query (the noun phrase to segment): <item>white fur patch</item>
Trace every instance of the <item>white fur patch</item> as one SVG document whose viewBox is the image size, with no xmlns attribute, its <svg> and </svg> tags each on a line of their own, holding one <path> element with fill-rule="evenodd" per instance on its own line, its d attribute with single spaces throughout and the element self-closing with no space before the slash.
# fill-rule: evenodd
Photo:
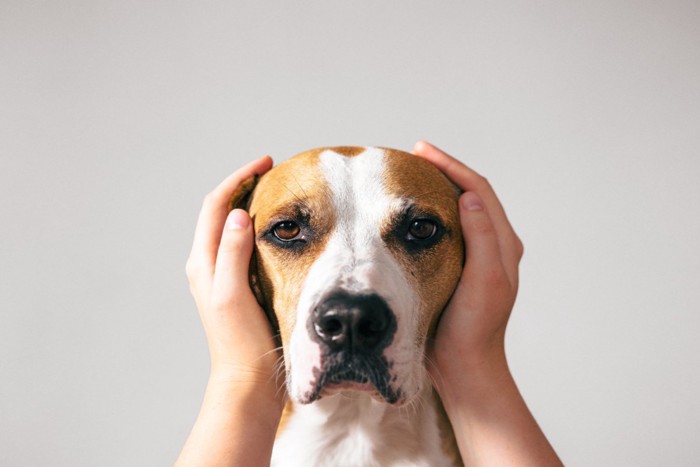
<svg viewBox="0 0 700 467">
<path fill-rule="evenodd" d="M 336 226 L 324 250 L 311 267 L 303 286 L 298 305 L 296 326 L 290 342 L 291 394 L 293 399 L 312 389 L 314 366 L 319 366 L 320 354 L 317 344 L 308 338 L 307 323 L 311 312 L 325 292 L 339 287 L 353 293 L 376 293 L 384 299 L 396 316 L 397 327 L 392 344 L 385 350 L 384 355 L 392 366 L 392 389 L 399 390 L 409 398 L 418 391 L 422 377 L 422 355 L 415 355 L 414 337 L 417 329 L 416 297 L 402 268 L 381 239 L 381 230 L 393 212 L 403 209 L 404 200 L 389 196 L 385 189 L 384 152 L 377 148 L 367 148 L 360 156 L 346 157 L 329 150 L 320 154 L 320 165 L 333 196 L 334 207 L 338 217 Z"/>
<path fill-rule="evenodd" d="M 384 356 L 391 366 L 392 387 L 412 402 L 402 407 L 390 406 L 364 393 L 342 392 L 305 405 L 295 404 L 292 415 L 274 444 L 272 466 L 428 466 L 435 467 L 453 465 L 442 450 L 435 407 L 432 401 L 432 390 L 424 368 L 422 350 L 416 347 L 417 319 L 420 304 L 401 266 L 381 238 L 382 228 L 394 212 L 405 209 L 405 201 L 389 195 L 385 188 L 386 176 L 383 149 L 367 148 L 363 154 L 355 157 L 345 157 L 329 150 L 320 154 L 320 166 L 332 193 L 337 222 L 324 250 L 311 267 L 303 284 L 297 308 L 297 318 L 289 347 L 290 395 L 292 402 L 313 388 L 313 367 L 320 367 L 320 347 L 309 337 L 307 324 L 313 309 L 328 291 L 339 287 L 354 293 L 376 293 L 385 300 L 396 317 L 397 328 L 392 342 L 384 351 Z"/>
<path fill-rule="evenodd" d="M 377 401 L 365 394 L 338 394 L 307 405 L 296 405 L 293 417 L 275 442 L 271 465 L 290 467 L 328 466 L 359 467 L 445 467 L 454 465 L 441 449 L 441 440 L 437 427 L 437 417 L 433 404 L 429 401 L 431 388 L 426 387 L 420 396 L 422 400 L 406 407 L 392 407 Z"/>
</svg>

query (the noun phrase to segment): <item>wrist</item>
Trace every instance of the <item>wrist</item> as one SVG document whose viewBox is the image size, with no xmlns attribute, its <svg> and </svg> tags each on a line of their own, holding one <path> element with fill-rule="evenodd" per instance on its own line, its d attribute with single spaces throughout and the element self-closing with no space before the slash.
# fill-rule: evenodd
<svg viewBox="0 0 700 467">
<path fill-rule="evenodd" d="M 468 363 L 463 365 L 462 372 L 448 375 L 439 390 L 442 402 L 454 431 L 457 435 L 457 440 L 462 457 L 467 465 L 562 465 L 529 411 L 510 371 L 505 356 L 505 352 L 495 352 L 468 359 Z"/>
<path fill-rule="evenodd" d="M 236 372 L 226 372 L 218 369 L 211 372 L 198 417 L 178 461 L 177 465 L 263 465 L 268 464 L 282 413 L 283 402 L 277 395 L 271 384 L 256 385 Z"/>
<path fill-rule="evenodd" d="M 249 408 L 254 412 L 258 413 L 276 424 L 279 420 L 285 403 L 286 393 L 284 387 L 280 386 L 272 375 L 268 374 L 251 373 L 250 371 L 232 370 L 228 368 L 212 368 L 207 387 L 207 393 L 214 392 L 225 398 L 238 407 Z"/>
<path fill-rule="evenodd" d="M 260 389 L 260 388 L 276 386 L 277 380 L 275 376 L 280 362 L 280 355 L 276 352 L 268 352 L 258 351 L 252 355 L 263 355 L 259 357 L 248 356 L 233 358 L 221 358 L 220 356 L 212 354 L 210 358 L 211 363 L 209 380 L 224 384 L 236 385 L 240 387 L 251 386 Z"/>
<path fill-rule="evenodd" d="M 495 347 L 487 352 L 474 353 L 460 358 L 453 358 L 449 365 L 445 365 L 440 368 L 440 377 L 437 389 L 446 407 L 453 407 L 465 408 L 471 405 L 482 403 L 486 399 L 500 393 L 504 385 L 514 384 L 507 362 L 504 349 Z"/>
</svg>

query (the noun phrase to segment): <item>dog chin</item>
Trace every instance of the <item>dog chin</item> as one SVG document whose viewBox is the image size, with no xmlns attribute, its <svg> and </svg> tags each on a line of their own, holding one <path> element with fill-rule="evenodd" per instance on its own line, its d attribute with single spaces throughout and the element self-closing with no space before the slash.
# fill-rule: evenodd
<svg viewBox="0 0 700 467">
<path fill-rule="evenodd" d="M 338 383 L 332 383 L 325 386 L 321 391 L 318 398 L 333 396 L 342 393 L 351 397 L 360 394 L 365 394 L 380 402 L 385 402 L 385 400 L 376 388 L 375 386 L 370 383 L 346 382 L 342 382 Z"/>
<path fill-rule="evenodd" d="M 329 397 L 341 394 L 348 397 L 364 394 L 379 402 L 398 407 L 402 406 L 406 402 L 400 390 L 394 390 L 387 385 L 377 385 L 369 381 L 364 381 L 348 380 L 340 381 L 336 380 L 326 381 L 322 380 L 313 385 L 313 389 L 304 393 L 297 401 L 302 404 L 307 404 L 315 402 L 325 397 Z"/>
</svg>

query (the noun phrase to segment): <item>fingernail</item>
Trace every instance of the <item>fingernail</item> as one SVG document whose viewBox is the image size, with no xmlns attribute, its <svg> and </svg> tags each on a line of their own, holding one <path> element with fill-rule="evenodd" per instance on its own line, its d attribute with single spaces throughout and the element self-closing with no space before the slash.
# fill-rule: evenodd
<svg viewBox="0 0 700 467">
<path fill-rule="evenodd" d="M 426 147 L 428 143 L 424 140 L 419 140 L 419 141 L 415 143 L 413 150 L 414 153 L 417 153 L 423 151 Z"/>
<path fill-rule="evenodd" d="M 246 212 L 240 209 L 233 209 L 229 214 L 227 218 L 225 226 L 226 230 L 241 230 L 247 228 L 249 224 L 249 218 Z"/>
<path fill-rule="evenodd" d="M 471 192 L 467 192 L 462 196 L 461 201 L 462 208 L 468 210 L 468 211 L 483 210 L 483 204 L 480 198 L 475 194 Z"/>
</svg>

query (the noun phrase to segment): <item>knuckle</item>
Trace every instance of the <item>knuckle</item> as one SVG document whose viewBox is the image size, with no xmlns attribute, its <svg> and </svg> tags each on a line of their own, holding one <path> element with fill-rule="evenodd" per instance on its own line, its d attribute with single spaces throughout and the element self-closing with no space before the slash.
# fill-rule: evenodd
<svg viewBox="0 0 700 467">
<path fill-rule="evenodd" d="M 215 283 L 210 291 L 209 303 L 211 308 L 219 310 L 227 307 L 228 301 L 226 295 L 223 293 L 222 288 Z"/>
<path fill-rule="evenodd" d="M 209 304 L 211 309 L 216 312 L 221 313 L 229 312 L 232 310 L 241 309 L 243 306 L 245 294 L 242 292 L 241 288 L 236 286 L 228 287 L 216 286 L 212 288 Z"/>
<path fill-rule="evenodd" d="M 518 257 L 518 259 L 522 259 L 525 250 L 524 249 L 524 245 L 522 241 L 519 237 L 516 237 L 516 250 Z"/>
<path fill-rule="evenodd" d="M 214 192 L 210 192 L 205 195 L 205 196 L 202 202 L 202 206 L 205 208 L 210 206 L 213 204 L 214 198 Z"/>
<path fill-rule="evenodd" d="M 476 181 L 479 186 L 485 188 L 491 188 L 491 184 L 489 180 L 484 176 L 482 175 L 477 175 L 476 177 Z"/>
<path fill-rule="evenodd" d="M 451 157 L 450 156 L 446 163 L 445 163 L 443 172 L 448 173 L 453 173 L 462 169 L 463 165 L 457 160 Z"/>
<path fill-rule="evenodd" d="M 195 301 L 195 303 L 198 303 L 199 293 L 199 289 L 194 282 L 190 282 L 189 285 L 189 290 Z"/>
<path fill-rule="evenodd" d="M 185 265 L 185 273 L 189 283 L 193 286 L 197 283 L 202 283 L 205 279 L 207 275 L 207 268 L 206 264 L 199 260 L 195 258 L 189 258 Z"/>
<path fill-rule="evenodd" d="M 222 202 L 225 195 L 225 191 L 221 187 L 217 187 L 208 193 L 205 197 L 204 202 L 207 206 L 212 207 L 216 206 Z"/>
<path fill-rule="evenodd" d="M 215 280 L 209 292 L 209 307 L 213 310 L 220 312 L 228 309 L 231 307 L 232 297 L 235 295 L 231 293 L 229 287 L 223 286 L 219 281 Z"/>
<path fill-rule="evenodd" d="M 185 265 L 185 271 L 186 275 L 191 282 L 193 279 L 197 274 L 199 270 L 199 268 L 192 259 L 188 259 Z"/>
<path fill-rule="evenodd" d="M 223 312 L 231 308 L 230 300 L 220 294 L 215 293 L 210 297 L 209 305 L 212 310 L 216 312 Z"/>
<path fill-rule="evenodd" d="M 485 280 L 489 287 L 496 289 L 502 290 L 510 287 L 509 281 L 507 276 L 505 272 L 502 268 L 494 268 L 485 272 Z"/>
</svg>

